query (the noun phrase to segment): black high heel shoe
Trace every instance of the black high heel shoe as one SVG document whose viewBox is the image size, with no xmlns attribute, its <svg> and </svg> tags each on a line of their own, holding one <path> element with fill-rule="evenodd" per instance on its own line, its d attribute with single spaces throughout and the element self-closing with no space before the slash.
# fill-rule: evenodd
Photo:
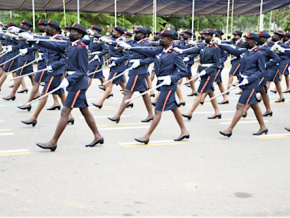
<svg viewBox="0 0 290 218">
<path fill-rule="evenodd" d="M 26 121 L 20 121 L 23 123 L 27 125 L 32 125 L 33 127 L 37 124 L 37 120 L 35 120 L 30 122 Z"/>
<path fill-rule="evenodd" d="M 142 122 L 148 122 L 152 121 L 154 117 L 151 117 L 151 118 L 143 120 L 140 121 Z"/>
<path fill-rule="evenodd" d="M 151 94 L 150 97 L 155 97 L 155 94 Z"/>
<path fill-rule="evenodd" d="M 75 120 L 74 120 L 73 116 L 69 121 L 68 119 L 67 125 L 71 123 L 73 125 Z"/>
<path fill-rule="evenodd" d="M 271 113 L 266 113 L 261 116 L 265 117 L 269 116 L 272 117 L 273 113 L 274 112 L 269 112 Z"/>
<path fill-rule="evenodd" d="M 269 91 L 275 94 L 277 93 L 277 91 L 271 90 Z"/>
<path fill-rule="evenodd" d="M 149 139 L 145 140 L 141 140 L 138 138 L 134 138 L 136 141 L 141 143 L 148 144 L 149 143 Z"/>
<path fill-rule="evenodd" d="M 17 98 L 14 96 L 12 97 L 8 98 L 10 97 L 3 97 L 3 99 L 7 101 L 12 100 L 13 101 Z"/>
<path fill-rule="evenodd" d="M 220 134 L 229 138 L 230 137 L 232 136 L 232 133 L 226 133 L 222 131 L 219 131 Z"/>
<path fill-rule="evenodd" d="M 184 139 L 189 139 L 190 137 L 189 133 L 188 133 L 184 135 L 173 140 L 176 141 L 182 141 Z"/>
<path fill-rule="evenodd" d="M 287 91 L 283 91 L 282 93 L 290 93 L 290 90 L 285 90 Z"/>
<path fill-rule="evenodd" d="M 30 111 L 32 107 L 31 105 L 25 107 L 19 106 L 17 106 L 18 108 L 22 110 L 26 110 Z"/>
<path fill-rule="evenodd" d="M 101 109 L 103 105 L 98 105 L 94 103 L 91 104 L 100 109 Z"/>
<path fill-rule="evenodd" d="M 156 103 L 152 102 L 151 104 L 154 106 L 156 106 Z"/>
<path fill-rule="evenodd" d="M 244 118 L 248 117 L 247 116 L 247 113 L 246 113 L 241 116 Z"/>
<path fill-rule="evenodd" d="M 224 104 L 229 104 L 229 101 L 228 100 L 226 101 L 217 103 L 221 105 Z"/>
<path fill-rule="evenodd" d="M 87 147 L 93 147 L 98 144 L 103 144 L 104 143 L 104 139 L 102 136 L 100 139 L 93 143 L 85 145 Z"/>
<path fill-rule="evenodd" d="M 285 127 L 285 131 L 286 130 L 290 132 L 290 128 Z"/>
<path fill-rule="evenodd" d="M 110 97 L 113 97 L 113 93 L 110 93 L 107 97 L 108 100 Z"/>
<path fill-rule="evenodd" d="M 126 108 L 133 108 L 134 106 L 134 104 L 132 103 L 128 105 L 127 104 Z"/>
<path fill-rule="evenodd" d="M 28 91 L 27 87 L 26 89 L 16 92 L 18 93 L 27 93 Z"/>
<path fill-rule="evenodd" d="M 186 102 L 185 104 L 185 100 L 184 102 L 180 102 L 178 105 L 178 107 L 185 106 Z"/>
<path fill-rule="evenodd" d="M 213 116 L 207 118 L 209 119 L 217 119 L 215 118 L 221 119 L 222 115 L 220 114 L 216 115 Z"/>
<path fill-rule="evenodd" d="M 191 120 L 192 116 L 193 115 L 189 115 L 183 114 L 181 115 L 189 120 Z"/>
<path fill-rule="evenodd" d="M 188 97 L 197 96 L 197 92 L 193 93 L 187 95 Z"/>
<path fill-rule="evenodd" d="M 200 102 L 201 105 L 205 104 L 203 103 L 205 102 Z"/>
<path fill-rule="evenodd" d="M 110 117 L 107 118 L 113 122 L 119 123 L 120 119 L 117 119 Z"/>
<path fill-rule="evenodd" d="M 283 99 L 275 101 L 275 103 L 278 103 L 285 102 L 285 98 L 283 98 Z"/>
<path fill-rule="evenodd" d="M 50 149 L 52 153 L 53 152 L 56 150 L 57 146 L 57 145 L 49 147 L 47 147 L 43 146 L 43 143 L 37 142 L 36 145 L 41 148 L 44 149 Z"/>
<path fill-rule="evenodd" d="M 260 132 L 254 133 L 253 134 L 253 135 L 258 136 L 264 134 L 266 134 L 267 136 L 268 130 L 269 129 L 266 129 Z"/>
<path fill-rule="evenodd" d="M 105 87 L 102 85 L 97 86 L 100 87 L 98 88 L 102 90 L 105 91 Z"/>
<path fill-rule="evenodd" d="M 61 108 L 61 106 L 59 105 L 55 106 L 52 107 L 46 109 L 48 110 L 56 110 L 56 109 L 60 110 Z"/>
<path fill-rule="evenodd" d="M 9 88 L 13 88 L 14 86 L 15 85 L 10 85 Z"/>
</svg>

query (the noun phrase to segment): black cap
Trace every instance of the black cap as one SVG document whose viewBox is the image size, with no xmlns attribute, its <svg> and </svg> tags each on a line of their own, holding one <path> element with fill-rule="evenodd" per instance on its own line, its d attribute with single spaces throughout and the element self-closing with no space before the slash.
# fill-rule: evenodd
<svg viewBox="0 0 290 218">
<path fill-rule="evenodd" d="M 148 32 L 147 28 L 141 27 L 136 27 L 134 31 L 134 33 L 141 32 L 139 33 L 147 34 Z"/>
<path fill-rule="evenodd" d="M 47 25 L 47 22 L 49 21 L 42 19 L 40 19 L 38 23 L 38 25 Z"/>
<path fill-rule="evenodd" d="M 214 31 L 218 34 L 222 36 L 223 34 L 224 36 L 224 32 L 222 30 L 218 29 L 214 29 Z"/>
<path fill-rule="evenodd" d="M 283 34 L 285 35 L 283 36 L 290 37 L 290 32 L 287 32 Z"/>
<path fill-rule="evenodd" d="M 99 26 L 97 25 L 93 25 L 92 24 L 91 29 L 101 32 L 102 30 L 103 29 Z"/>
<path fill-rule="evenodd" d="M 120 26 L 117 25 L 113 28 L 121 34 L 124 34 L 125 30 Z"/>
<path fill-rule="evenodd" d="M 282 37 L 284 36 L 284 33 L 282 31 L 278 30 L 277 30 L 273 33 L 279 35 Z"/>
<path fill-rule="evenodd" d="M 54 28 L 58 31 L 61 31 L 61 25 L 55 21 L 51 20 L 50 19 L 47 23 L 47 25 L 48 25 Z"/>
<path fill-rule="evenodd" d="M 171 30 L 162 30 L 160 34 L 160 36 L 164 36 L 172 38 L 174 40 L 178 39 L 177 38 L 177 33 L 175 31 Z"/>
<path fill-rule="evenodd" d="M 152 32 L 149 28 L 145 28 L 147 31 L 146 35 L 147 34 L 149 34 L 149 36 Z"/>
<path fill-rule="evenodd" d="M 130 38 L 133 34 L 130 32 L 125 32 L 126 37 L 127 36 L 130 36 Z"/>
<path fill-rule="evenodd" d="M 259 35 L 257 34 L 248 32 L 246 35 L 243 36 L 247 39 L 252 39 L 256 41 L 258 41 Z"/>
<path fill-rule="evenodd" d="M 85 35 L 87 34 L 86 31 L 86 27 L 76 23 L 74 23 L 71 27 L 71 29 L 75 30 Z"/>
<path fill-rule="evenodd" d="M 71 29 L 71 26 L 67 25 L 66 25 L 64 29 L 69 30 Z"/>
<path fill-rule="evenodd" d="M 186 31 L 185 29 L 183 33 L 187 33 L 188 34 L 193 35 L 192 31 L 188 29 L 186 29 Z"/>
<path fill-rule="evenodd" d="M 216 32 L 212 30 L 207 30 L 203 33 L 206 35 L 212 35 L 216 34 Z"/>
<path fill-rule="evenodd" d="M 7 24 L 7 27 L 11 27 L 12 26 L 18 27 L 18 25 L 16 23 L 10 22 Z"/>
<path fill-rule="evenodd" d="M 233 32 L 233 35 L 239 35 L 241 37 L 243 33 L 242 31 L 237 30 Z"/>
<path fill-rule="evenodd" d="M 154 34 L 156 35 L 160 35 L 160 31 L 155 31 Z"/>
<path fill-rule="evenodd" d="M 260 37 L 270 38 L 270 34 L 268 32 L 260 31 L 258 35 Z"/>
<path fill-rule="evenodd" d="M 24 19 L 21 23 L 28 26 L 32 27 L 33 25 L 31 24 L 33 23 L 29 21 Z"/>
</svg>

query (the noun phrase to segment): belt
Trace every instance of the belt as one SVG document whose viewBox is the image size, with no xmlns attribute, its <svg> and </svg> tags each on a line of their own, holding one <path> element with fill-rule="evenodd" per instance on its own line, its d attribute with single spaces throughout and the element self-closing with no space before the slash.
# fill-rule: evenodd
<svg viewBox="0 0 290 218">
<path fill-rule="evenodd" d="M 90 55 L 100 54 L 102 52 L 100 51 L 94 51 L 96 52 L 92 52 Z"/>
<path fill-rule="evenodd" d="M 76 71 L 67 71 L 67 74 L 70 75 L 74 74 Z"/>
<path fill-rule="evenodd" d="M 214 64 L 212 63 L 208 64 L 200 64 L 201 67 L 210 67 Z"/>
<path fill-rule="evenodd" d="M 130 61 L 130 63 L 133 62 L 140 60 L 141 59 L 130 59 L 129 63 Z"/>
<path fill-rule="evenodd" d="M 120 58 L 118 57 L 112 57 L 109 59 L 114 60 L 116 60 Z"/>
</svg>

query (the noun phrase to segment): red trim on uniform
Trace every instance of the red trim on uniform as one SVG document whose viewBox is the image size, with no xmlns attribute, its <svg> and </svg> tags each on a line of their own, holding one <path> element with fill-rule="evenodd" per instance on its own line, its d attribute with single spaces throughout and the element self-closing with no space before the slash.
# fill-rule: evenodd
<svg viewBox="0 0 290 218">
<path fill-rule="evenodd" d="M 276 78 L 279 72 L 279 69 L 278 69 L 273 79 L 273 82 L 275 82 L 275 78 Z"/>
<path fill-rule="evenodd" d="M 215 81 L 221 70 L 220 68 L 218 71 L 219 72 L 217 72 L 213 82 L 215 82 Z"/>
<path fill-rule="evenodd" d="M 71 108 L 74 108 L 75 103 L 79 95 L 81 90 L 78 90 L 76 94 L 72 103 Z"/>
<path fill-rule="evenodd" d="M 210 77 L 209 75 L 205 83 L 202 88 L 200 93 L 202 94 L 204 90 L 210 79 Z"/>
<path fill-rule="evenodd" d="M 289 64 L 286 64 L 282 74 L 284 75 L 285 72 L 288 67 Z"/>
<path fill-rule="evenodd" d="M 260 85 L 264 79 L 264 77 L 260 80 L 259 85 Z"/>
<path fill-rule="evenodd" d="M 136 75 L 134 80 L 133 87 L 132 85 L 131 91 L 133 92 L 135 86 L 139 75 Z"/>
<path fill-rule="evenodd" d="M 252 89 L 252 91 L 246 103 L 247 106 L 248 104 L 248 103 L 253 94 L 255 90 L 256 89 Z"/>
<path fill-rule="evenodd" d="M 240 63 L 235 70 L 233 74 L 233 77 L 240 66 Z"/>
<path fill-rule="evenodd" d="M 116 71 L 112 78 L 113 79 L 117 74 L 117 73 Z M 110 82 L 113 83 L 113 80 Z"/>
<path fill-rule="evenodd" d="M 24 68 L 26 67 L 23 67 L 21 70 L 19 75 L 21 76 Z M 22 66 L 25 66 L 27 62 L 28 61 L 25 61 L 24 65 Z"/>
<path fill-rule="evenodd" d="M 38 82 L 40 83 L 44 74 L 45 71 L 42 71 L 41 74 L 40 78 Z"/>
<path fill-rule="evenodd" d="M 50 79 L 44 94 L 46 94 L 47 93 L 54 78 L 54 76 L 52 76 L 51 79 Z"/>
<path fill-rule="evenodd" d="M 167 95 L 162 108 L 162 113 L 164 111 L 166 104 L 170 95 L 172 91 L 173 90 L 170 90 Z"/>
</svg>

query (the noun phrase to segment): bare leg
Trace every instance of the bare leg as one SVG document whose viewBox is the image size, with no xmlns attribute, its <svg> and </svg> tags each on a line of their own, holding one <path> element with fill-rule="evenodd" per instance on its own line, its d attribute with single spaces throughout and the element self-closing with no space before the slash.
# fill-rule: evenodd
<svg viewBox="0 0 290 218">
<path fill-rule="evenodd" d="M 146 94 L 142 96 L 143 98 L 144 103 L 146 107 L 148 114 L 148 116 L 144 119 L 146 120 L 152 118 L 154 116 L 153 113 L 152 107 L 151 104 L 151 100 L 149 94 Z"/>
<path fill-rule="evenodd" d="M 186 113 L 186 115 L 191 116 L 195 110 L 198 106 L 201 101 L 202 97 L 203 97 L 201 93 L 199 93 L 198 91 L 197 96 L 194 102 L 192 107 L 188 113 Z"/>
<path fill-rule="evenodd" d="M 92 82 L 92 78 L 89 77 L 88 80 L 88 86 L 89 88 Z"/>
<path fill-rule="evenodd" d="M 3 72 L 1 77 L 0 80 L 0 88 L 1 88 L 7 77 L 6 73 L 4 72 Z"/>
<path fill-rule="evenodd" d="M 102 106 L 104 102 L 110 93 L 111 93 L 113 85 L 114 84 L 110 83 L 106 85 L 104 94 L 103 95 L 101 99 L 97 104 L 98 105 Z"/>
<path fill-rule="evenodd" d="M 176 110 L 172 110 L 172 111 L 179 126 L 181 131 L 181 133 L 179 137 L 181 137 L 185 135 L 186 133 L 187 135 L 187 131 L 185 126 L 184 123 L 181 113 L 179 109 L 179 108 L 174 109 Z"/>
<path fill-rule="evenodd" d="M 24 79 L 22 79 L 21 82 L 22 90 L 20 91 L 27 89 L 26 84 Z"/>
<path fill-rule="evenodd" d="M 211 99 L 211 103 L 215 111 L 214 117 L 216 115 L 217 115 L 221 114 L 220 113 L 218 106 L 218 104 L 216 98 L 212 100 Z M 209 94 L 208 92 L 209 97 L 212 98 L 215 96 L 213 89 Z"/>
<path fill-rule="evenodd" d="M 286 89 L 286 91 L 289 91 L 290 90 L 289 81 L 289 75 L 285 75 Z"/>
<path fill-rule="evenodd" d="M 123 98 L 120 106 L 118 112 L 111 118 L 116 119 L 120 119 L 120 118 L 122 114 L 126 108 L 128 106 L 129 102 L 125 103 L 125 101 L 131 98 L 133 94 L 134 93 L 128 90 L 126 88 L 124 92 L 124 96 Z"/>
<path fill-rule="evenodd" d="M 152 82 L 150 78 L 150 76 L 146 76 L 145 79 L 146 77 L 147 86 L 148 84 L 148 89 L 152 89 L 153 87 Z M 150 93 L 150 95 L 153 95 L 154 94 L 154 90 L 153 89 Z"/>
<path fill-rule="evenodd" d="M 284 99 L 284 96 L 282 90 L 281 83 L 282 82 L 279 81 L 275 82 L 276 88 L 277 91 L 280 97 L 279 97 L 278 101 Z"/>
<path fill-rule="evenodd" d="M 232 133 L 233 129 L 237 123 L 241 118 L 244 112 L 245 106 L 247 105 L 243 104 L 237 103 L 236 110 L 236 112 L 230 125 L 230 126 L 223 132 L 227 134 Z"/>
<path fill-rule="evenodd" d="M 156 94 L 156 96 L 152 101 L 152 103 L 156 103 L 159 97 L 160 93 L 159 90 Z"/>
<path fill-rule="evenodd" d="M 102 138 L 102 137 L 99 132 L 97 126 L 93 117 L 88 108 L 89 107 L 83 107 L 85 108 L 80 108 L 80 110 L 86 121 L 88 125 L 92 131 L 94 135 L 94 139 L 91 144 L 95 143 L 97 141 Z"/>
<path fill-rule="evenodd" d="M 144 140 L 144 141 L 148 140 L 155 129 L 160 121 L 162 112 L 160 111 L 155 110 L 155 115 L 153 120 L 148 131 L 147 132 L 143 137 L 139 138 L 140 140 Z"/>
<path fill-rule="evenodd" d="M 260 91 L 263 101 L 264 104 L 266 109 L 266 113 L 265 111 L 266 114 L 271 112 L 272 111 L 271 109 L 269 97 L 265 89 L 266 88 L 262 88 L 262 90 Z"/>
<path fill-rule="evenodd" d="M 19 78 L 15 80 L 14 79 L 14 83 L 13 88 L 11 92 L 6 98 L 8 98 L 12 97 L 16 95 L 16 92 L 20 85 L 23 78 Z"/>
<path fill-rule="evenodd" d="M 37 119 L 39 115 L 46 103 L 48 98 L 48 96 L 45 97 L 39 100 L 39 103 L 36 109 L 36 110 L 30 119 L 26 120 L 26 122 L 31 122 L 37 120 Z"/>
<path fill-rule="evenodd" d="M 258 132 L 260 132 L 266 129 L 266 127 L 263 119 L 261 110 L 258 104 L 255 104 L 251 105 L 252 108 L 253 109 L 258 122 L 260 126 L 260 128 Z"/>
<path fill-rule="evenodd" d="M 228 91 L 230 89 L 231 85 L 233 82 L 234 76 L 230 74 L 229 73 L 229 77 L 227 89 Z"/>
<path fill-rule="evenodd" d="M 34 82 L 32 90 L 28 99 L 26 103 L 25 103 L 20 107 L 24 107 L 27 105 L 25 104 L 33 100 L 35 96 L 39 96 L 40 95 L 39 93 L 39 89 L 40 83 L 36 82 Z"/>
<path fill-rule="evenodd" d="M 179 101 L 179 103 L 185 102 L 183 97 L 182 94 L 180 87 L 177 87 L 176 89 L 176 93 L 178 97 Z"/>
<path fill-rule="evenodd" d="M 225 89 L 222 82 L 219 82 L 217 83 L 221 93 L 225 92 Z M 223 96 L 223 102 L 225 102 L 229 99 L 227 99 L 227 95 L 225 94 L 221 95 Z"/>
<path fill-rule="evenodd" d="M 60 105 L 57 97 L 57 94 L 52 94 L 53 99 L 53 103 L 54 102 L 52 107 Z M 64 93 L 62 93 L 64 96 L 64 101 L 62 100 L 63 105 L 64 105 L 65 99 L 66 97 Z M 60 94 L 60 98 L 63 98 L 61 96 Z"/>
</svg>

